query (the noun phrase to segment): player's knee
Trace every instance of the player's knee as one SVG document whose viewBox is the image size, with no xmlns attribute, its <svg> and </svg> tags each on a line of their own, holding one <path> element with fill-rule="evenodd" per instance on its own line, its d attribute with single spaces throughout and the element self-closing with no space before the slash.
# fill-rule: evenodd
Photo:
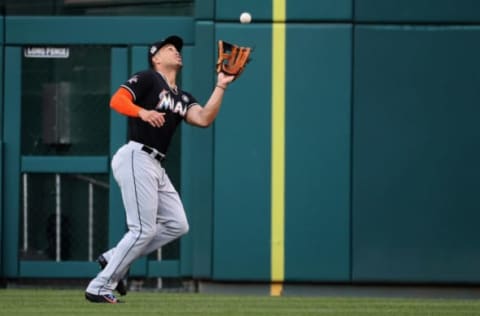
<svg viewBox="0 0 480 316">
<path fill-rule="evenodd" d="M 189 229 L 189 225 L 187 221 L 181 223 L 179 229 L 179 233 L 180 235 L 184 235 L 188 233 Z"/>
<path fill-rule="evenodd" d="M 175 224 L 171 227 L 171 231 L 178 237 L 179 237 L 186 234 L 189 230 L 189 225 L 187 221 L 177 221 L 179 222 L 175 222 Z"/>
</svg>

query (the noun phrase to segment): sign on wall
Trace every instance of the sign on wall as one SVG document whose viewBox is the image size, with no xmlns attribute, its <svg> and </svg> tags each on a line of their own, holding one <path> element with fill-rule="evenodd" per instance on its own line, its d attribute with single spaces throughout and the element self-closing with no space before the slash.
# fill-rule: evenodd
<svg viewBox="0 0 480 316">
<path fill-rule="evenodd" d="M 69 56 L 69 48 L 61 47 L 39 46 L 32 46 L 28 47 L 24 47 L 24 57 L 29 58 L 68 58 Z"/>
</svg>

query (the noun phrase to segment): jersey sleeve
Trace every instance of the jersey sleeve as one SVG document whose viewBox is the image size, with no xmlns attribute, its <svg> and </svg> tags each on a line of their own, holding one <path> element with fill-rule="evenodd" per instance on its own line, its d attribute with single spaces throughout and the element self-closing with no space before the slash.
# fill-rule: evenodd
<svg viewBox="0 0 480 316">
<path fill-rule="evenodd" d="M 132 94 L 134 102 L 138 99 L 143 95 L 148 92 L 151 88 L 153 84 L 153 77 L 151 71 L 142 71 L 144 72 L 139 72 L 135 74 L 124 83 L 121 86 L 129 91 Z"/>
<path fill-rule="evenodd" d="M 184 91 L 184 95 L 188 96 L 187 97 L 188 103 L 187 101 L 186 108 L 187 110 L 191 108 L 194 105 L 199 105 L 199 104 L 195 97 L 190 94 L 191 93 L 185 92 Z"/>
</svg>

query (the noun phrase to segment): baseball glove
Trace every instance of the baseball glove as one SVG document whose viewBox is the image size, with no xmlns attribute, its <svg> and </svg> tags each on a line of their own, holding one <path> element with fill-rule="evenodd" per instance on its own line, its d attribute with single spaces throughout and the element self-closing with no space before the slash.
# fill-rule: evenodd
<svg viewBox="0 0 480 316">
<path fill-rule="evenodd" d="M 241 47 L 237 45 L 228 43 L 219 39 L 218 44 L 218 57 L 217 61 L 216 68 L 217 73 L 222 72 L 228 75 L 232 75 L 235 77 L 234 80 L 238 78 L 243 71 L 246 65 L 250 61 L 249 57 L 252 50 L 250 47 Z"/>
</svg>

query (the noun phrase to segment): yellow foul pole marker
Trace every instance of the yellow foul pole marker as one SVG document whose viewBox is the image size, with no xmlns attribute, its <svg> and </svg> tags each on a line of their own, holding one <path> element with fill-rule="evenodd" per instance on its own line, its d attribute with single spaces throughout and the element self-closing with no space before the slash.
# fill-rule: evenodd
<svg viewBox="0 0 480 316">
<path fill-rule="evenodd" d="M 272 0 L 273 15 L 272 32 L 272 102 L 271 109 L 272 113 L 271 148 L 271 256 L 271 285 L 270 294 L 273 296 L 282 296 L 284 276 L 284 225 L 285 183 L 285 52 L 286 30 L 285 24 L 286 18 L 286 0 Z"/>
</svg>

